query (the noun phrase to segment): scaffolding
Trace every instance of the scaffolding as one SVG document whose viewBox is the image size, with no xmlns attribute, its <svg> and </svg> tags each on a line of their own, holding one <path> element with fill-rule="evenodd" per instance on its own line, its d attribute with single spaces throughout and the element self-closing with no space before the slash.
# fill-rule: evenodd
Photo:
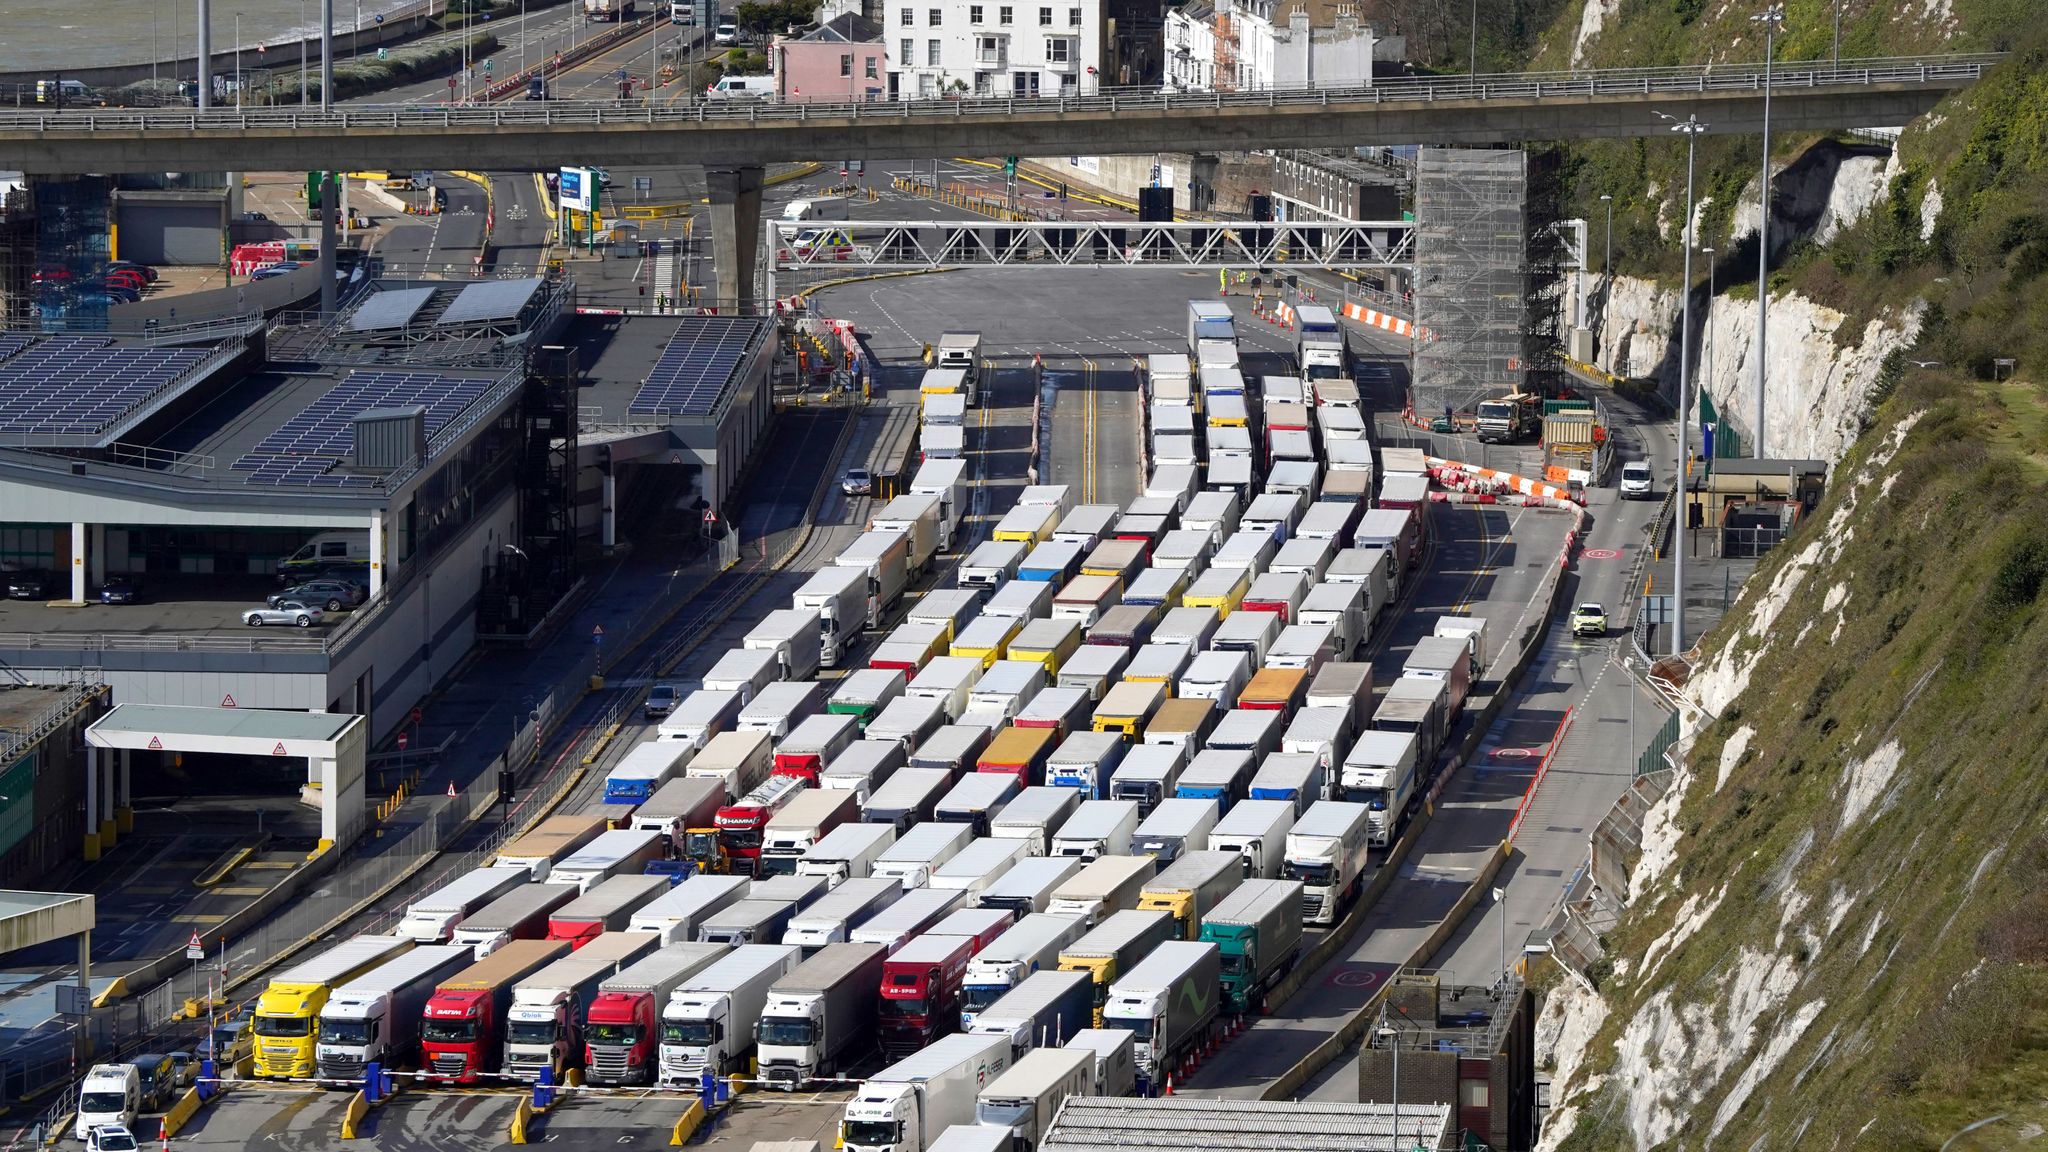
<svg viewBox="0 0 2048 1152">
<path fill-rule="evenodd" d="M 107 260 L 112 182 L 104 177 L 58 178 L 29 177 L 0 184 L 0 319 L 9 327 L 30 327 L 54 330 L 104 330 L 112 297 L 98 287 L 95 277 Z"/>
<path fill-rule="evenodd" d="M 1416 180 L 1417 282 L 1414 295 L 1417 338 L 1411 400 L 1417 414 L 1429 419 L 1448 412 L 1471 413 L 1482 398 L 1523 390 L 1528 248 L 1526 221 L 1527 161 L 1521 150 L 1422 148 L 1418 159 Z"/>
</svg>

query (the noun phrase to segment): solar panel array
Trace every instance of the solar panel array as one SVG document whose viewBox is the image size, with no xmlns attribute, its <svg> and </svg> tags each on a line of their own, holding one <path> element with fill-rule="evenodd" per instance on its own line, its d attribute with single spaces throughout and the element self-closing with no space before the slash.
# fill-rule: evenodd
<svg viewBox="0 0 2048 1152">
<path fill-rule="evenodd" d="M 517 280 L 485 281 L 471 284 L 463 289 L 437 321 L 442 326 L 502 321 L 516 318 L 541 287 L 541 280 L 536 277 Z"/>
<path fill-rule="evenodd" d="M 712 414 L 742 361 L 763 335 L 768 322 L 758 318 L 694 317 L 683 320 L 629 406 L 630 415 L 687 416 Z"/>
<path fill-rule="evenodd" d="M 0 360 L 5 360 L 29 346 L 35 338 L 29 335 L 0 333 Z"/>
<path fill-rule="evenodd" d="M 354 451 L 353 418 L 369 410 L 417 405 L 426 408 L 426 431 L 429 438 L 484 394 L 493 382 L 487 379 L 451 377 L 432 372 L 373 370 L 354 372 L 234 462 L 233 469 L 248 473 L 248 483 L 357 487 L 373 486 L 376 478 L 359 474 L 332 474 L 331 470 Z"/>
<path fill-rule="evenodd" d="M 115 345 L 111 337 L 60 335 L 31 341 L 7 353 L 4 342 L 0 346 L 0 433 L 28 433 L 85 437 L 98 435 L 161 388 L 178 380 L 206 359 L 207 350 Z"/>
<path fill-rule="evenodd" d="M 360 332 L 382 331 L 406 327 L 428 302 L 437 289 L 433 287 L 384 291 L 374 293 L 350 315 L 349 326 L 352 331 Z"/>
</svg>

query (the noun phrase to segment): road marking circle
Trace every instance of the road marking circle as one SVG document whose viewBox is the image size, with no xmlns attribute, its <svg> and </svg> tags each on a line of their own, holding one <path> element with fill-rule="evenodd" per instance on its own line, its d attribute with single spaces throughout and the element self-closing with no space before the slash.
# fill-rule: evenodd
<svg viewBox="0 0 2048 1152">
<path fill-rule="evenodd" d="M 1618 549 L 1586 549 L 1579 554 L 1585 559 L 1610 560 L 1619 558 L 1621 554 Z"/>
<path fill-rule="evenodd" d="M 1515 760 L 1526 759 L 1539 754 L 1532 749 L 1519 747 L 1504 747 L 1494 749 L 1490 754 L 1491 759 L 1504 760 Z"/>
</svg>

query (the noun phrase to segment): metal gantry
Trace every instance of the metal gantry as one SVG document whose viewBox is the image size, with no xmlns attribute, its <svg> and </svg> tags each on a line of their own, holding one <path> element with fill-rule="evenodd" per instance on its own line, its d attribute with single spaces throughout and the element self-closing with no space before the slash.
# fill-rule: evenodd
<svg viewBox="0 0 2048 1152">
<path fill-rule="evenodd" d="M 965 267 L 1394 268 L 1412 264 L 1413 224 L 1404 221 L 1263 223 L 1030 221 L 1014 222 L 990 220 L 859 222 L 821 232 L 803 245 L 784 237 L 774 246 L 773 259 L 777 271 L 855 266 L 882 269 Z"/>
</svg>

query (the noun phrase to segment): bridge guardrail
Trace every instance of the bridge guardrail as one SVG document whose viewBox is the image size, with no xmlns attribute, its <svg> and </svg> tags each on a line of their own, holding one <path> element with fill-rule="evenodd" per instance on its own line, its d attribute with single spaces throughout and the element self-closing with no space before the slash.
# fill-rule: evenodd
<svg viewBox="0 0 2048 1152">
<path fill-rule="evenodd" d="M 1126 114 L 1334 104 L 1391 104 L 1757 91 L 1765 86 L 1762 65 L 1695 66 L 1401 79 L 1345 88 L 1276 88 L 1252 91 L 1171 93 L 1153 89 L 1108 89 L 1094 94 L 1021 99 L 1000 97 L 898 101 L 783 104 L 763 101 L 713 100 L 670 106 L 625 101 L 583 102 L 554 101 L 485 105 L 356 105 L 325 110 L 307 107 L 151 110 L 103 109 L 0 112 L 0 131 L 181 133 L 482 127 L 584 127 L 616 125 L 833 121 L 842 119 L 1005 118 L 1023 114 Z M 1895 84 L 1949 83 L 1974 79 L 2004 58 L 1998 53 L 1842 61 L 1841 65 L 1787 61 L 1772 64 L 1771 91 Z"/>
</svg>

